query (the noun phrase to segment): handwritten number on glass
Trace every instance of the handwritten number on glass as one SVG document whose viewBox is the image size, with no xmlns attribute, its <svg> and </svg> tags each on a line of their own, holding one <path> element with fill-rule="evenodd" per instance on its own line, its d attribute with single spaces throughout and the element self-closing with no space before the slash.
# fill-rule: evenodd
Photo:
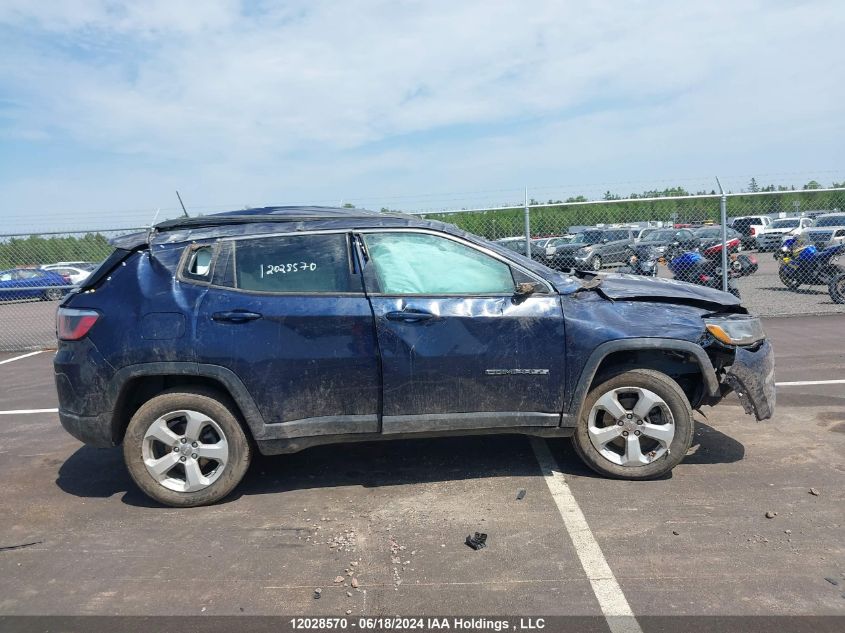
<svg viewBox="0 0 845 633">
<path fill-rule="evenodd" d="M 303 261 L 283 264 L 268 264 L 262 265 L 260 269 L 261 273 L 261 278 L 278 274 L 287 274 L 303 272 L 313 272 L 317 270 L 317 266 L 316 262 L 308 262 Z"/>
</svg>

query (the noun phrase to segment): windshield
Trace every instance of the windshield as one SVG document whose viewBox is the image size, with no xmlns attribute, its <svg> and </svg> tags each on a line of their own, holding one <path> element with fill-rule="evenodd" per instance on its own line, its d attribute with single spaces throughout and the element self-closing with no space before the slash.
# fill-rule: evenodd
<svg viewBox="0 0 845 633">
<path fill-rule="evenodd" d="M 646 242 L 661 241 L 665 241 L 673 239 L 677 231 L 669 229 L 671 230 L 658 230 L 650 233 L 640 241 Z"/>
<path fill-rule="evenodd" d="M 818 219 L 815 226 L 818 227 L 845 226 L 845 215 L 836 215 L 834 216 L 822 217 Z"/>
<path fill-rule="evenodd" d="M 721 227 L 716 227 L 712 228 L 699 229 L 694 232 L 698 237 L 705 238 L 721 237 Z M 728 229 L 726 234 L 730 237 L 732 233 L 732 229 Z"/>
<path fill-rule="evenodd" d="M 602 231 L 585 231 L 575 236 L 571 243 L 588 244 L 594 244 L 600 242 L 602 238 Z"/>
<path fill-rule="evenodd" d="M 794 228 L 799 226 L 800 221 L 796 218 L 797 219 L 782 219 L 774 221 L 771 228 Z"/>
</svg>

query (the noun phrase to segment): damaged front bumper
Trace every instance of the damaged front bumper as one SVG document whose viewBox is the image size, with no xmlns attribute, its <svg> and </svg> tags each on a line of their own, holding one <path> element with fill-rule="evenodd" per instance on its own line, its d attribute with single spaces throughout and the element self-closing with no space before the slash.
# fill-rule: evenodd
<svg viewBox="0 0 845 633">
<path fill-rule="evenodd" d="M 774 372 L 775 366 L 774 353 L 768 340 L 764 340 L 755 350 L 742 347 L 737 347 L 734 361 L 722 377 L 721 384 L 723 395 L 731 391 L 736 393 L 744 409 L 747 414 L 754 414 L 758 421 L 772 418 L 776 401 L 775 379 Z"/>
</svg>

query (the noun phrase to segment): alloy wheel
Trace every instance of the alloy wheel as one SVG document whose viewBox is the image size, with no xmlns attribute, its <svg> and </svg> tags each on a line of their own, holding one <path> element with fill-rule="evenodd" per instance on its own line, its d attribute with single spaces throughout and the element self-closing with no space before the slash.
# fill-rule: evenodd
<svg viewBox="0 0 845 633">
<path fill-rule="evenodd" d="M 228 443 L 222 428 L 205 414 L 192 410 L 181 410 L 168 413 L 156 419 L 146 430 L 142 444 L 142 458 L 148 473 L 164 487 L 177 492 L 196 492 L 211 486 L 221 475 L 227 466 L 229 450 Z"/>
<path fill-rule="evenodd" d="M 609 391 L 600 397 L 592 407 L 588 420 L 588 434 L 593 447 L 608 461 L 621 466 L 634 468 L 650 464 L 668 452 L 675 435 L 675 422 L 668 404 L 654 392 L 640 387 L 621 387 Z"/>
</svg>

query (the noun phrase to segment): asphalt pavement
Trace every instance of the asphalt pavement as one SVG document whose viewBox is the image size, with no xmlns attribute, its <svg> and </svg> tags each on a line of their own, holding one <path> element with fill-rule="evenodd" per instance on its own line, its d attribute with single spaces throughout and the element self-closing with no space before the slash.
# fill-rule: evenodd
<svg viewBox="0 0 845 633">
<path fill-rule="evenodd" d="M 55 413 L 7 413 L 56 408 L 49 352 L 7 362 L 16 354 L 0 354 L 0 471 L 3 489 L 0 519 L 0 615 L 329 615 L 452 614 L 601 616 L 608 597 L 597 598 L 596 587 L 606 580 L 585 572 L 586 535 L 595 541 L 621 596 L 645 631 L 652 616 L 845 615 L 845 384 L 784 385 L 779 388 L 775 418 L 761 424 L 743 414 L 735 397 L 696 416 L 697 430 L 691 452 L 668 478 L 645 483 L 601 479 L 582 466 L 566 440 L 545 442 L 588 527 L 576 533 L 561 514 L 560 500 L 543 476 L 531 440 L 517 435 L 385 442 L 314 448 L 295 455 L 256 459 L 243 484 L 229 500 L 208 508 L 174 509 L 155 506 L 132 485 L 118 449 L 89 449 L 62 431 Z M 845 380 L 845 352 L 841 343 L 845 316 L 767 319 L 764 324 L 775 348 L 779 383 Z M 463 541 L 474 531 L 488 533 L 488 548 L 474 552 Z"/>
</svg>

